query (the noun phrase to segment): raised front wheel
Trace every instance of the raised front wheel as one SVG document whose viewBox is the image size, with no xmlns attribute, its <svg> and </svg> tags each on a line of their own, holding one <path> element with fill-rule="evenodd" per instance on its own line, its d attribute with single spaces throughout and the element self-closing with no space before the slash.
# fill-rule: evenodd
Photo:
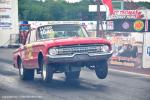
<svg viewBox="0 0 150 100">
<path fill-rule="evenodd" d="M 108 73 L 108 66 L 107 61 L 100 61 L 102 62 L 98 62 L 95 66 L 95 70 L 96 74 L 99 79 L 105 79 Z"/>
</svg>

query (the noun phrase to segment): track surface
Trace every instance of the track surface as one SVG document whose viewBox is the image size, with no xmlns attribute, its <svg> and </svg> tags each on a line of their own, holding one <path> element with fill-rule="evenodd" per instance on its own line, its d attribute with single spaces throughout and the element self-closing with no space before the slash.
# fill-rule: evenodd
<svg viewBox="0 0 150 100">
<path fill-rule="evenodd" d="M 109 74 L 107 78 L 103 80 L 99 80 L 96 76 L 94 72 L 86 69 L 81 72 L 80 80 L 77 82 L 73 83 L 69 83 L 65 81 L 65 79 L 64 74 L 55 74 L 52 83 L 46 83 L 42 82 L 40 75 L 36 75 L 35 80 L 33 81 L 23 81 L 19 79 L 18 74 L 18 70 L 12 67 L 12 53 L 13 49 L 0 49 L 0 100 L 150 100 L 150 78 L 143 76 L 134 75 L 113 71 L 109 71 Z"/>
</svg>

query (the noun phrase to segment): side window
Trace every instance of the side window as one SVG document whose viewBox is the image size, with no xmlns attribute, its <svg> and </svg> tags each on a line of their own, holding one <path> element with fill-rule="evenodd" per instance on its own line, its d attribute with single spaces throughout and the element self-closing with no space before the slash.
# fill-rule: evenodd
<svg viewBox="0 0 150 100">
<path fill-rule="evenodd" d="M 30 36 L 29 43 L 35 42 L 36 40 L 36 30 L 34 29 L 32 30 L 31 31 Z"/>
<path fill-rule="evenodd" d="M 30 35 L 31 33 L 29 31 L 27 38 L 26 39 L 26 43 L 24 44 L 28 44 L 30 39 Z"/>
</svg>

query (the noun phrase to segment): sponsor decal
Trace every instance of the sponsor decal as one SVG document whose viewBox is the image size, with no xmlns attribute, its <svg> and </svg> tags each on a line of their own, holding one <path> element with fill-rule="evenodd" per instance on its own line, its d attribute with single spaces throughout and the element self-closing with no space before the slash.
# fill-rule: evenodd
<svg viewBox="0 0 150 100">
<path fill-rule="evenodd" d="M 129 23 L 125 21 L 124 23 L 123 21 L 122 28 L 126 30 L 129 29 L 130 25 Z"/>
<path fill-rule="evenodd" d="M 135 63 L 131 62 L 127 62 L 115 61 L 110 61 L 110 64 L 113 65 L 122 66 L 135 67 Z"/>
<path fill-rule="evenodd" d="M 9 27 L 13 24 L 12 23 L 8 22 L 0 22 L 0 27 Z"/>
<path fill-rule="evenodd" d="M 134 28 L 136 31 L 140 31 L 143 30 L 144 26 L 144 22 L 140 20 L 138 20 L 134 22 Z"/>
<path fill-rule="evenodd" d="M 128 19 L 116 19 L 112 20 L 114 21 L 114 31 L 123 32 L 145 32 L 146 30 L 147 25 L 145 25 L 146 21 L 147 20 L 142 20 Z"/>
<path fill-rule="evenodd" d="M 11 17 L 8 15 L 0 15 L 0 19 L 3 19 L 1 18 L 6 19 Z"/>
<path fill-rule="evenodd" d="M 33 59 L 33 55 L 32 44 L 29 44 L 25 47 L 27 47 L 27 52 L 26 53 L 27 59 Z"/>
<path fill-rule="evenodd" d="M 107 21 L 107 30 L 114 30 L 114 21 Z"/>
<path fill-rule="evenodd" d="M 126 19 L 124 18 L 129 19 L 142 19 L 146 16 L 144 16 L 144 12 L 141 10 L 114 10 L 112 15 L 110 15 L 109 14 L 108 19 Z"/>
</svg>

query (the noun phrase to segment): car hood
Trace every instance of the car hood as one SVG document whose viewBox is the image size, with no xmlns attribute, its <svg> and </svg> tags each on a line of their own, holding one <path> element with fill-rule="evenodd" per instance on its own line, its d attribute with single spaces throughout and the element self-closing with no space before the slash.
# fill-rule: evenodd
<svg viewBox="0 0 150 100">
<path fill-rule="evenodd" d="M 78 44 L 76 45 L 81 44 L 105 44 L 110 45 L 110 42 L 108 40 L 100 38 L 90 38 L 92 37 L 88 38 L 74 37 L 70 38 L 60 38 L 48 40 L 43 40 L 45 45 L 52 46 L 50 47 L 57 46 L 71 45 L 75 45 Z"/>
</svg>

